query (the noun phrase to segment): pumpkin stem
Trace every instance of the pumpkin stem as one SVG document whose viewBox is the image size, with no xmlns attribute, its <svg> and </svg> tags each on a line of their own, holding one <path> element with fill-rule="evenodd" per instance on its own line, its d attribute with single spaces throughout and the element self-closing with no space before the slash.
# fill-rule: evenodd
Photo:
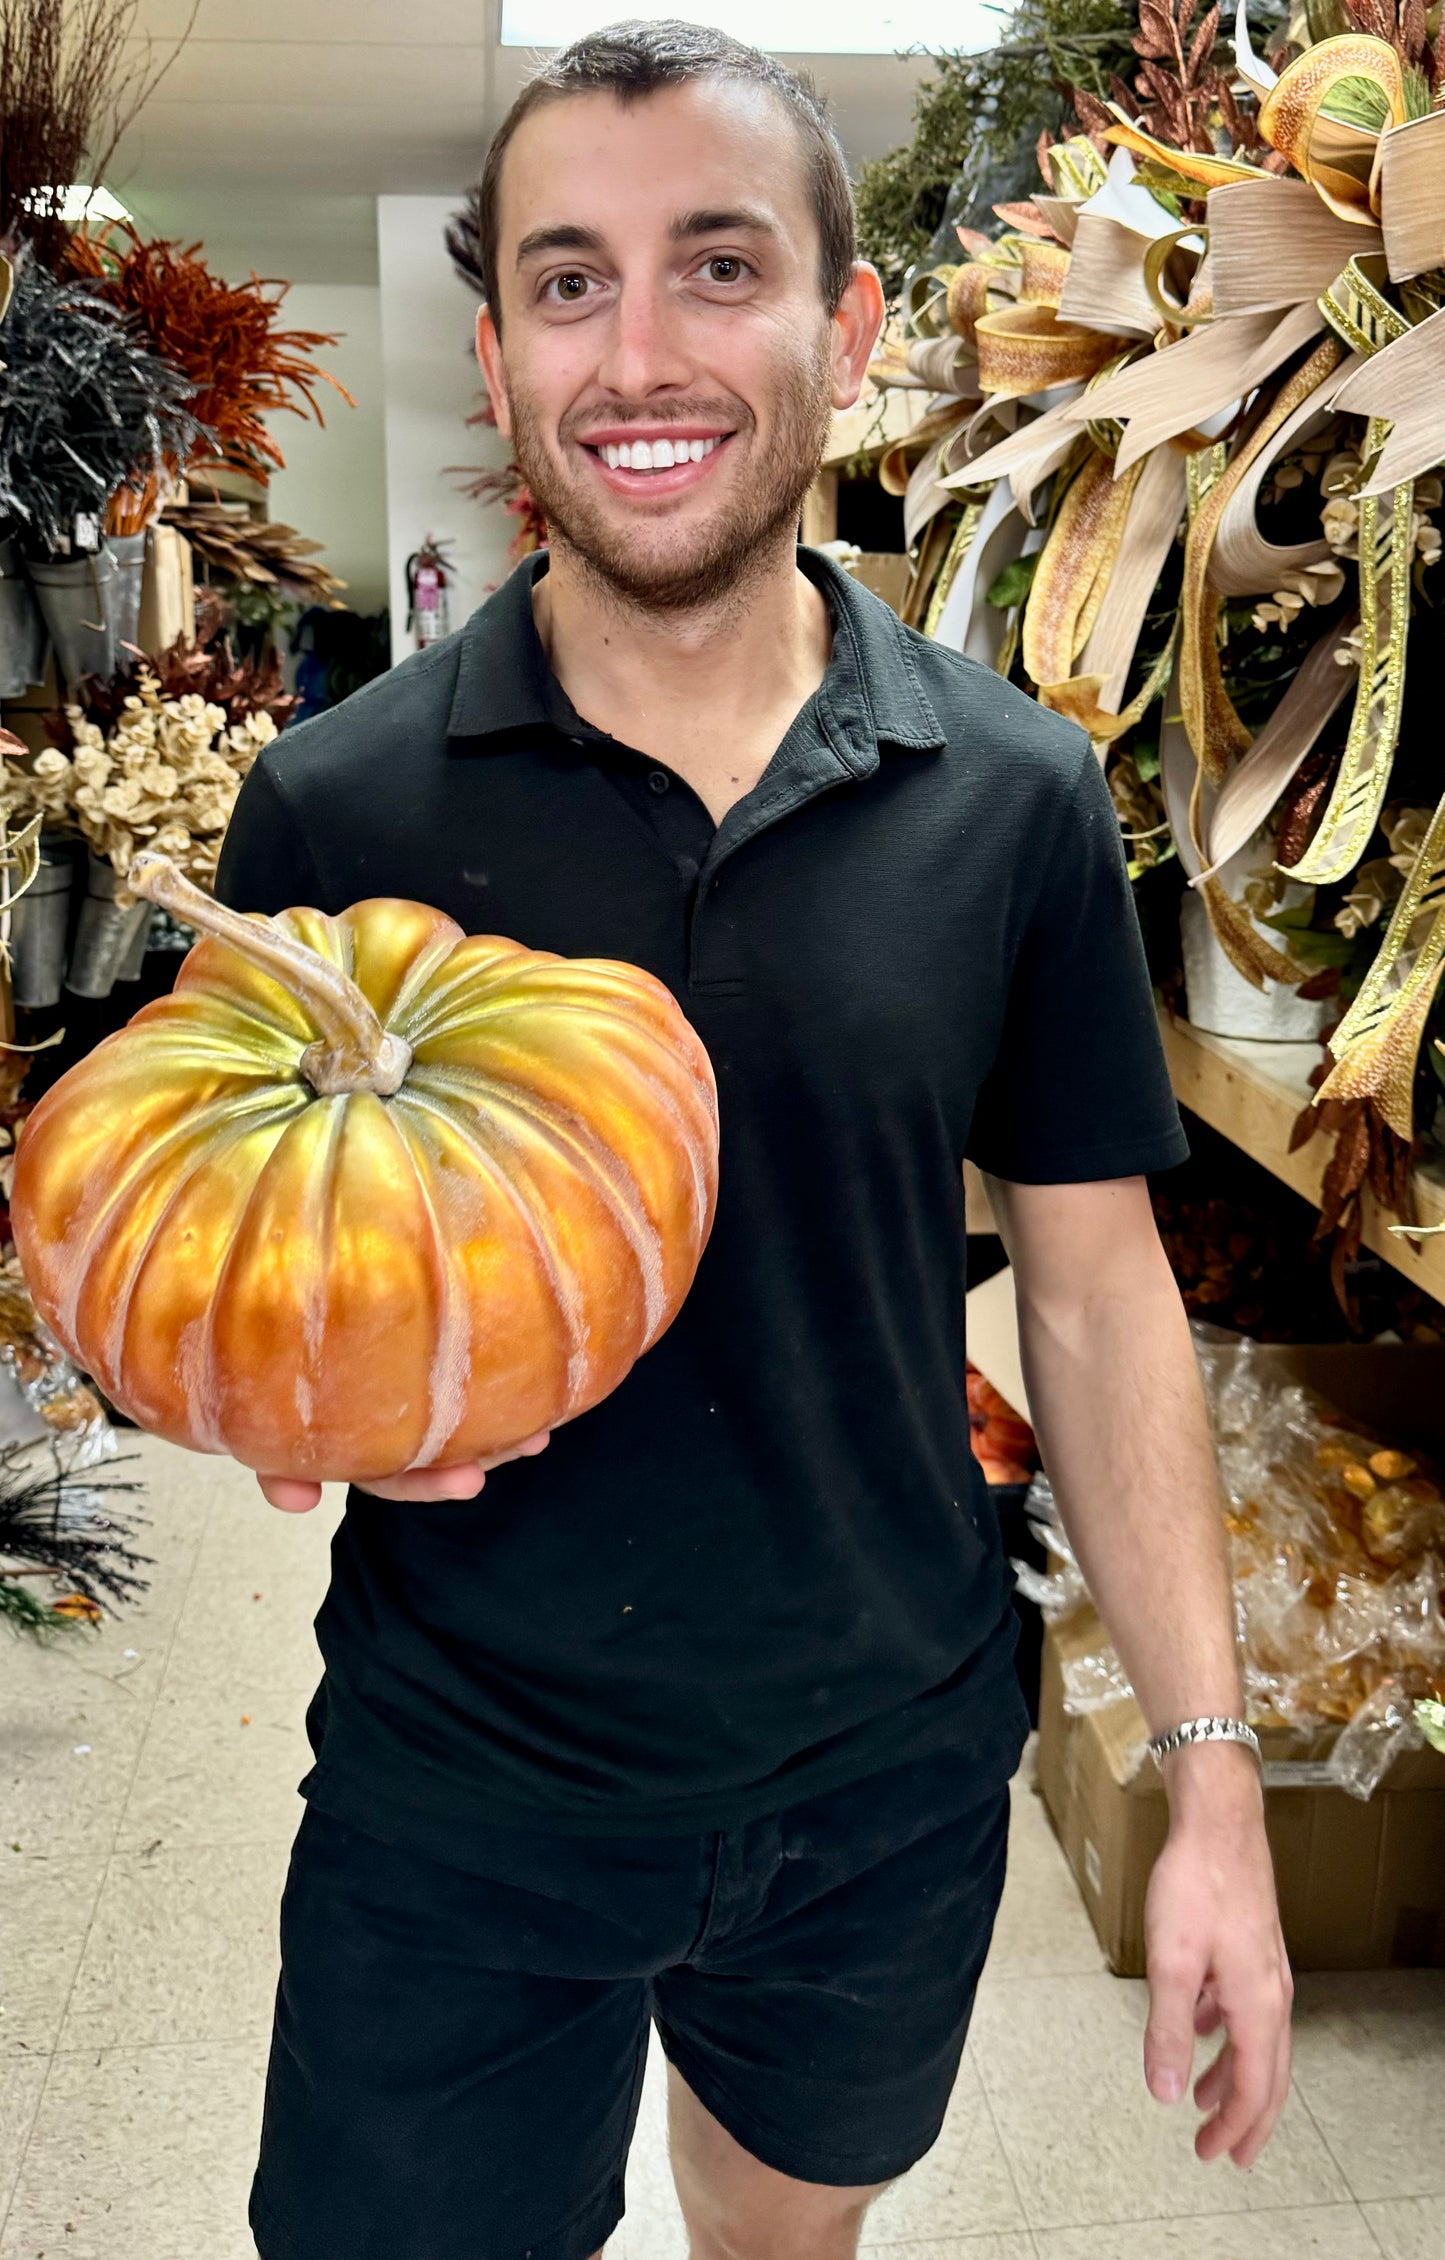
<svg viewBox="0 0 1445 2260">
<path fill-rule="evenodd" d="M 217 902 L 188 880 L 165 856 L 145 851 L 133 861 L 126 883 L 131 892 L 166 909 L 182 922 L 227 944 L 272 974 L 299 1001 L 322 1033 L 303 1053 L 300 1064 L 305 1077 L 320 1097 L 370 1092 L 385 1098 L 399 1090 L 411 1063 L 411 1048 L 400 1038 L 388 1032 L 358 985 L 321 955 L 259 915 L 243 915 Z"/>
</svg>

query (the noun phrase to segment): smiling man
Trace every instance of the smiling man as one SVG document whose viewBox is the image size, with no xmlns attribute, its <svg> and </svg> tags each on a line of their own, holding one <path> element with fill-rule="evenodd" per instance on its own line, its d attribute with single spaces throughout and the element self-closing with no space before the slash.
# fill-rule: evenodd
<svg viewBox="0 0 1445 2260">
<path fill-rule="evenodd" d="M 486 295 L 476 341 L 493 399 L 552 537 L 459 632 L 269 749 L 242 790 L 217 891 L 245 910 L 407 895 L 536 948 L 633 960 L 668 982 L 710 1048 L 721 1096 L 722 1182 L 714 1234 L 680 1318 L 607 1403 L 495 1466 L 413 1470 L 351 1492 L 317 1629 L 327 1670 L 306 1718 L 315 1759 L 281 1910 L 282 1969 L 251 2218 L 262 2260 L 589 2260 L 616 2226 L 650 2023 L 668 2056 L 673 2165 L 695 2260 L 851 2260 L 867 2203 L 936 2140 L 957 2070 L 1003 1880 L 1009 1789 L 1027 1726 L 1013 1674 L 1009 1576 L 969 1440 L 963 1337 L 965 1154 L 986 1169 L 1016 1271 L 1028 1388 L 1068 1528 L 1157 1735 L 1173 1816 L 1151 1891 L 1147 2082 L 1163 2102 L 1185 2093 L 1196 2033 L 1226 2032 L 1198 2087 L 1200 2156 L 1255 2159 L 1287 2092 L 1289 1985 L 1236 1666 L 1213 1465 L 1188 1332 L 1153 1226 L 1143 1174 L 1182 1155 L 1110 799 L 1085 737 L 989 672 L 917 636 L 795 536 L 832 410 L 856 399 L 883 312 L 876 275 L 856 258 L 847 174 L 814 94 L 764 56 L 698 27 L 617 25 L 562 53 L 525 89 L 492 146 L 473 209 Z M 262 1488 L 286 1512 L 315 1506 L 315 1487 L 274 1477 Z"/>
</svg>

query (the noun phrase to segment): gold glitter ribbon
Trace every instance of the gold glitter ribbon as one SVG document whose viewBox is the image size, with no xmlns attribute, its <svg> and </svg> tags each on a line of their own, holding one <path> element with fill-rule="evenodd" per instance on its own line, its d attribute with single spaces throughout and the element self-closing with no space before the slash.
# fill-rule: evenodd
<svg viewBox="0 0 1445 2260">
<path fill-rule="evenodd" d="M 1110 457 L 1091 449 L 1065 492 L 1034 572 L 1022 629 L 1023 661 L 1045 704 L 1053 704 L 1052 693 L 1069 679 L 1075 659 L 1086 643 L 1122 541 L 1130 503 L 1142 465 L 1116 479 Z"/>
<path fill-rule="evenodd" d="M 1308 884 L 1327 884 L 1342 878 L 1357 864 L 1377 823 L 1389 781 L 1400 726 L 1409 617 L 1413 483 L 1405 482 L 1383 497 L 1362 493 L 1358 499 L 1359 671 L 1354 707 L 1344 754 L 1325 810 L 1306 850 L 1295 866 L 1278 866 L 1290 877 Z M 1369 269 L 1383 269 L 1382 258 L 1350 262 L 1319 303 L 1333 330 L 1357 352 L 1374 353 L 1406 334 L 1409 325 L 1384 297 Z M 1366 428 L 1365 461 L 1369 464 L 1383 447 L 1390 428 L 1386 419 L 1372 418 Z"/>
<path fill-rule="evenodd" d="M 953 532 L 943 563 L 936 576 L 921 626 L 921 632 L 929 638 L 935 635 L 945 606 L 957 575 L 976 538 L 983 515 L 984 503 L 982 497 L 969 497 L 965 502 L 963 512 Z"/>
<path fill-rule="evenodd" d="M 1357 996 L 1329 1042 L 1336 1064 L 1318 1093 L 1318 1100 L 1373 1096 L 1388 1124 L 1407 1140 L 1413 1135 L 1412 1102 L 1416 1058 L 1445 956 L 1445 801 L 1442 797 L 1397 904 L 1378 953 Z"/>
<path fill-rule="evenodd" d="M 1248 752 L 1253 736 L 1235 710 L 1224 681 L 1217 637 L 1219 600 L 1208 581 L 1211 552 L 1224 510 L 1255 458 L 1300 405 L 1334 369 L 1343 352 L 1338 340 L 1327 336 L 1279 390 L 1270 409 L 1245 444 L 1200 499 L 1187 536 L 1181 601 L 1182 627 L 1178 684 L 1184 725 L 1201 770 L 1215 785 L 1222 781 L 1231 759 Z"/>
</svg>

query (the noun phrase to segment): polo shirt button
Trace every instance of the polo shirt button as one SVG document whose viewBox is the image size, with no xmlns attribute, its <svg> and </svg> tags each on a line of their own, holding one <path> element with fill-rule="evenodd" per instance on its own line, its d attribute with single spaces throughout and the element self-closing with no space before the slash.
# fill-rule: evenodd
<svg viewBox="0 0 1445 2260">
<path fill-rule="evenodd" d="M 648 782 L 651 790 L 656 794 L 665 794 L 670 788 L 670 779 L 666 772 L 656 768 L 649 775 Z"/>
</svg>

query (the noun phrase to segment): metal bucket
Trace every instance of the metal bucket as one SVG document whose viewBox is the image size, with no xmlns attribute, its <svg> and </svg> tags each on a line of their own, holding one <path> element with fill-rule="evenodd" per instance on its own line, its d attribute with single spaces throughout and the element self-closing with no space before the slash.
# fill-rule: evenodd
<svg viewBox="0 0 1445 2260">
<path fill-rule="evenodd" d="M 147 917 L 137 924 L 133 940 L 116 973 L 116 983 L 137 981 L 141 977 L 150 941 L 150 931 L 154 916 L 154 907 L 147 904 Z"/>
<path fill-rule="evenodd" d="M 139 625 L 147 536 L 143 531 L 134 535 L 107 535 L 106 547 L 115 560 L 115 571 L 105 590 L 105 616 L 114 646 L 113 667 L 119 671 L 137 656 Z"/>
<path fill-rule="evenodd" d="M 43 683 L 50 639 L 15 540 L 0 538 L 0 699 L 20 698 L 30 686 Z"/>
<path fill-rule="evenodd" d="M 29 1009 L 58 1004 L 66 968 L 68 930 L 77 843 L 66 834 L 42 834 L 39 842 L 40 866 L 36 881 L 14 905 L 11 912 L 10 950 L 14 1002 Z"/>
<path fill-rule="evenodd" d="M 88 861 L 86 893 L 65 985 L 72 993 L 95 999 L 108 997 L 135 943 L 136 934 L 148 926 L 151 905 L 143 899 L 123 910 L 114 901 L 118 880 L 112 865 L 91 854 Z"/>
<path fill-rule="evenodd" d="M 30 562 L 28 571 L 41 612 L 55 648 L 57 670 L 66 691 L 86 673 L 109 679 L 116 669 L 115 638 L 108 619 L 109 588 L 116 571 L 116 561 L 107 548 L 93 554 L 58 560 Z"/>
</svg>

